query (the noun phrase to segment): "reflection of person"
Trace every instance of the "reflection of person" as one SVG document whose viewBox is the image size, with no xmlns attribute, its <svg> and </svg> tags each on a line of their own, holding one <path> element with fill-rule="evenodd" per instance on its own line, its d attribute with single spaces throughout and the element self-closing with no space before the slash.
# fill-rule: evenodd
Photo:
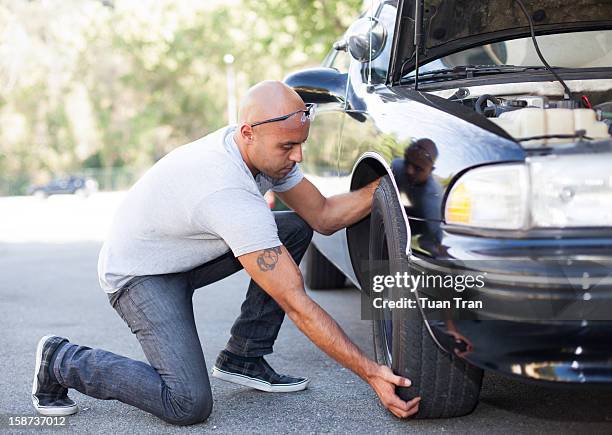
<svg viewBox="0 0 612 435">
<path fill-rule="evenodd" d="M 61 336 L 45 336 L 39 341 L 32 397 L 36 410 L 43 415 L 68 415 L 77 412 L 77 406 L 67 395 L 69 387 L 96 398 L 119 400 L 155 415 L 171 424 L 186 425 L 206 421 L 212 409 L 212 392 L 193 313 L 192 298 L 194 290 L 224 278 L 244 268 L 252 278 L 240 314 L 232 327 L 230 340 L 217 359 L 212 375 L 221 379 L 264 391 L 288 392 L 306 389 L 309 379 L 277 374 L 262 357 L 271 353 L 285 314 L 320 348 L 368 382 L 391 412 L 404 418 L 417 412 L 420 397 L 406 403 L 395 394 L 396 386 L 409 386 L 411 382 L 366 357 L 327 313 L 306 294 L 298 265 L 310 242 L 313 229 L 327 235 L 367 217 L 379 179 L 354 192 L 326 198 L 303 176 L 298 164 L 302 159 L 302 146 L 308 136 L 313 110 L 290 88 L 279 82 L 264 82 L 250 89 L 240 108 L 240 124 L 227 127 L 169 153 L 155 164 L 130 190 L 118 210 L 99 258 L 99 279 L 112 305 L 138 339 L 150 365 L 103 350 L 74 344 Z M 262 194 L 271 189 L 294 211 L 271 213 Z"/>
<path fill-rule="evenodd" d="M 447 333 L 453 337 L 455 341 L 454 346 L 454 353 L 458 356 L 463 358 L 464 357 L 472 352 L 474 348 L 472 342 L 466 337 L 459 332 L 453 320 L 449 319 L 446 322 L 447 329 Z"/>
<path fill-rule="evenodd" d="M 392 163 L 392 171 L 400 192 L 405 202 L 406 212 L 409 217 L 424 219 L 426 222 L 418 221 L 411 222 L 411 229 L 415 235 L 420 234 L 424 237 L 422 242 L 426 241 L 439 245 L 441 238 L 440 230 L 442 189 L 432 176 L 432 172 L 438 156 L 438 150 L 434 142 L 429 139 L 424 138 L 416 141 L 407 146 L 404 152 L 404 159 L 395 159 Z"/>
</svg>

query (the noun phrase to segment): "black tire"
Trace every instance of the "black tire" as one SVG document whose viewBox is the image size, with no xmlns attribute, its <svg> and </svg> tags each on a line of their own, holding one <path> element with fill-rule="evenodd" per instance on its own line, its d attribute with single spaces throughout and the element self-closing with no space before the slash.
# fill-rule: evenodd
<svg viewBox="0 0 612 435">
<path fill-rule="evenodd" d="M 344 287 L 346 280 L 345 275 L 340 271 L 322 254 L 318 250 L 312 243 L 306 254 L 307 259 L 306 264 L 305 282 L 308 287 L 313 290 L 317 290 L 336 289 Z"/>
<path fill-rule="evenodd" d="M 410 388 L 401 387 L 396 391 L 404 401 L 420 396 L 419 412 L 414 417 L 419 418 L 444 418 L 460 416 L 472 412 L 477 404 L 482 381 L 483 371 L 454 355 L 441 350 L 433 340 L 419 310 L 397 309 L 379 314 L 379 318 L 374 316 L 373 325 L 374 346 L 377 362 L 391 367 L 396 374 L 409 378 L 413 382 Z M 370 226 L 370 257 L 371 267 L 380 267 L 380 261 L 384 261 L 390 274 L 409 272 L 409 260 L 405 253 L 407 236 L 403 219 L 395 190 L 389 176 L 384 176 L 374 195 Z"/>
</svg>

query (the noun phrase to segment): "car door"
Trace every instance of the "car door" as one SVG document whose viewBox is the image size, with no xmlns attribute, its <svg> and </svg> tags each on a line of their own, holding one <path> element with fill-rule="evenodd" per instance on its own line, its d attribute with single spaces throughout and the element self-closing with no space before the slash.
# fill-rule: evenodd
<svg viewBox="0 0 612 435">
<path fill-rule="evenodd" d="M 381 99 L 381 95 L 386 89 L 385 82 L 388 70 L 396 16 L 397 16 L 397 1 L 387 1 L 382 3 L 372 15 L 382 25 L 386 32 L 385 43 L 381 53 L 370 62 L 364 63 L 352 59 L 349 69 L 347 92 L 347 104 L 345 114 L 345 126 L 341 140 L 338 165 L 339 176 L 343 181 L 345 190 L 350 187 L 350 174 L 357 159 L 367 151 L 372 149 L 373 145 L 380 140 L 381 129 L 376 126 L 377 119 L 384 115 L 384 103 Z"/>
<path fill-rule="evenodd" d="M 340 138 L 342 134 L 346 101 L 346 89 L 344 85 L 341 94 L 336 94 L 336 98 L 329 98 L 317 103 L 315 120 L 311 124 L 309 136 L 304 151 L 304 160 L 301 166 L 307 178 L 327 197 L 343 192 L 342 187 L 338 182 L 338 162 Z M 343 75 L 347 75 L 350 57 L 346 52 L 333 50 L 328 55 L 321 66 L 335 69 Z M 334 240 L 337 236 L 324 236 L 315 232 L 314 242 L 318 249 L 327 257 L 333 260 L 338 254 L 338 245 Z"/>
<path fill-rule="evenodd" d="M 346 97 L 346 89 L 342 89 L 342 95 L 333 94 L 335 98 L 328 98 L 317 101 L 315 122 L 311 123 L 309 135 L 304 151 L 304 160 L 302 164 L 303 171 L 325 195 L 334 194 L 334 181 L 338 174 L 337 165 L 340 139 L 342 130 Z M 348 74 L 349 57 L 347 53 L 333 50 L 325 59 L 322 66 L 335 69 L 343 74 Z"/>
<path fill-rule="evenodd" d="M 385 108 L 377 89 L 386 89 L 384 84 L 386 77 L 391 49 L 395 19 L 397 12 L 397 1 L 386 1 L 381 4 L 372 15 L 384 25 L 386 30 L 386 42 L 382 53 L 373 61 L 369 63 L 363 63 L 351 58 L 348 72 L 347 101 L 345 109 L 344 124 L 341 134 L 338 161 L 338 185 L 339 191 L 346 192 L 350 190 L 351 174 L 354 166 L 359 157 L 372 148 L 376 141 L 381 141 L 380 129 L 376 124 L 376 118 Z M 357 283 L 348 250 L 346 229 L 336 233 L 334 237 L 335 246 L 334 261 L 353 281 Z"/>
</svg>

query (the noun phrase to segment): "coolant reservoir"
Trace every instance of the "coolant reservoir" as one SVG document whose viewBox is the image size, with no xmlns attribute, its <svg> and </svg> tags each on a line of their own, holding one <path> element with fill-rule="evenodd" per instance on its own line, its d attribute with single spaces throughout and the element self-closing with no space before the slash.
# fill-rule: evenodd
<svg viewBox="0 0 612 435">
<path fill-rule="evenodd" d="M 590 109 L 575 109 L 553 108 L 546 109 L 536 108 L 526 108 L 503 113 L 497 118 L 489 118 L 516 139 L 556 135 L 575 135 L 578 130 L 586 130 L 586 136 L 595 139 L 604 139 L 609 137 L 607 124 L 597 120 L 595 111 Z M 531 146 L 538 145 L 547 146 L 556 144 L 574 142 L 575 138 L 564 139 L 556 138 L 548 138 L 520 142 L 524 145 Z"/>
</svg>

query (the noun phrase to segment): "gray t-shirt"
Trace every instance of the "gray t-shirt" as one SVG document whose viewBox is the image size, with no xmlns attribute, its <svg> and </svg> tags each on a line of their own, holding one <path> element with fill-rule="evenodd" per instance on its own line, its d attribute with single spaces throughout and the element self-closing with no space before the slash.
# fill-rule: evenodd
<svg viewBox="0 0 612 435">
<path fill-rule="evenodd" d="M 105 292 L 114 293 L 135 276 L 152 275 L 187 271 L 222 255 L 230 250 L 236 256 L 280 245 L 274 217 L 262 195 L 269 190 L 280 192 L 289 190 L 302 180 L 303 174 L 297 164 L 284 178 L 274 179 L 261 173 L 254 178 L 242 158 L 233 136 L 236 126 L 229 126 L 174 150 L 155 163 L 129 190 L 116 212 L 107 238 L 99 254 L 98 271 L 100 285 Z"/>
</svg>

